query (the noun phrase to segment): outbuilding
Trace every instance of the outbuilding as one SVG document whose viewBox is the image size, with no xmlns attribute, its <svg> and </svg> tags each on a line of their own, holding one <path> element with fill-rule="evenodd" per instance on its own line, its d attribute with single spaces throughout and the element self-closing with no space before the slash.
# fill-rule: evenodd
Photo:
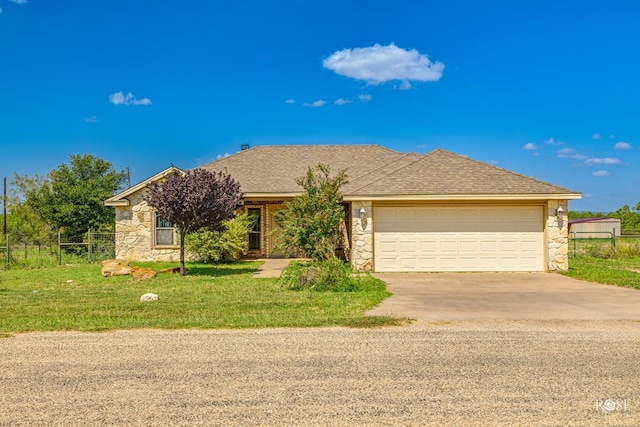
<svg viewBox="0 0 640 427">
<path fill-rule="evenodd" d="M 569 221 L 569 234 L 570 238 L 604 238 L 619 237 L 621 234 L 621 221 L 619 218 L 603 217 L 597 217 L 593 218 L 586 218 L 574 219 Z"/>
</svg>

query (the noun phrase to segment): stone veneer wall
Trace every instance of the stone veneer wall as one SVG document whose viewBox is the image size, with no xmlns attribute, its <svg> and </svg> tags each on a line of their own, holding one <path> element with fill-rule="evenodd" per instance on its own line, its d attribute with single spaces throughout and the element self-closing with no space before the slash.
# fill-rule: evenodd
<svg viewBox="0 0 640 427">
<path fill-rule="evenodd" d="M 566 200 L 550 200 L 547 205 L 546 233 L 547 243 L 548 267 L 548 271 L 564 271 L 568 270 L 568 205 Z M 556 209 L 561 206 L 564 212 L 559 219 L 556 215 Z"/>
<path fill-rule="evenodd" d="M 360 272 L 373 271 L 373 236 L 372 203 L 368 201 L 364 202 L 352 202 L 351 207 L 351 261 L 354 269 Z M 362 222 L 360 218 L 360 210 L 363 206 L 367 213 L 367 222 L 366 227 L 362 227 Z"/>
<path fill-rule="evenodd" d="M 115 226 L 116 234 L 116 258 L 132 261 L 179 261 L 179 247 L 154 248 L 154 235 L 153 210 L 143 199 L 143 193 L 139 193 L 130 197 L 130 206 L 126 207 L 116 207 L 116 222 Z"/>
</svg>

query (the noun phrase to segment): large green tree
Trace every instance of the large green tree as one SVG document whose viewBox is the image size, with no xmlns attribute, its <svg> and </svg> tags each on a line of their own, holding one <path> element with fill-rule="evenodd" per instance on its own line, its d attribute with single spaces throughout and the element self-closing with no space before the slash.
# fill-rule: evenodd
<svg viewBox="0 0 640 427">
<path fill-rule="evenodd" d="M 110 207 L 104 206 L 103 202 L 114 194 L 117 190 L 122 188 L 128 176 L 124 170 L 116 171 L 110 162 L 88 154 L 82 155 L 71 155 L 69 164 L 62 164 L 48 173 L 47 178 L 22 176 L 16 174 L 12 183 L 21 195 L 20 200 L 54 230 L 61 230 L 68 236 L 81 236 L 89 230 L 113 229 L 115 211 Z"/>
<path fill-rule="evenodd" d="M 335 257 L 335 251 L 341 240 L 339 229 L 345 218 L 345 212 L 342 202 L 341 187 L 349 182 L 346 170 L 339 170 L 333 177 L 329 166 L 320 163 L 314 168 L 309 167 L 306 175 L 298 178 L 294 181 L 304 189 L 303 194 L 285 203 L 285 207 L 276 214 L 275 220 L 282 230 L 282 245 L 289 249 L 300 249 L 307 255 L 317 260 L 327 260 Z"/>
</svg>

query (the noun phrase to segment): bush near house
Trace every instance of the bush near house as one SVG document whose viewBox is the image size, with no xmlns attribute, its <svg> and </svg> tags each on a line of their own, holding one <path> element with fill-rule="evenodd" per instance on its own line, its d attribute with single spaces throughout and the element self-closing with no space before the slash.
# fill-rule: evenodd
<svg viewBox="0 0 640 427">
<path fill-rule="evenodd" d="M 314 260 L 307 262 L 300 262 L 294 261 L 285 269 L 278 282 L 288 289 L 293 290 L 306 290 L 344 292 L 349 292 L 358 290 L 361 278 L 357 277 L 352 277 L 349 265 L 336 257 L 326 260 Z"/>
<path fill-rule="evenodd" d="M 254 221 L 247 213 L 243 213 L 230 220 L 223 221 L 224 231 L 214 231 L 206 229 L 202 229 L 186 237 L 186 247 L 188 251 L 197 255 L 198 259 L 203 262 L 208 263 L 223 261 L 237 261 L 247 253 L 248 247 L 247 235 L 251 229 Z"/>
<path fill-rule="evenodd" d="M 279 282 L 289 289 L 297 290 L 332 291 L 346 292 L 358 290 L 360 279 L 352 277 L 350 266 L 336 257 L 336 250 L 341 241 L 340 226 L 345 222 L 345 213 L 342 204 L 341 187 L 348 183 L 348 177 L 345 170 L 339 170 L 333 177 L 329 166 L 319 163 L 313 170 L 310 166 L 305 176 L 297 178 L 295 182 L 305 190 L 303 194 L 286 203 L 284 208 L 276 216 L 276 221 L 282 229 L 282 243 L 286 249 L 297 248 L 313 260 L 309 262 L 293 262 L 284 270 Z"/>
</svg>

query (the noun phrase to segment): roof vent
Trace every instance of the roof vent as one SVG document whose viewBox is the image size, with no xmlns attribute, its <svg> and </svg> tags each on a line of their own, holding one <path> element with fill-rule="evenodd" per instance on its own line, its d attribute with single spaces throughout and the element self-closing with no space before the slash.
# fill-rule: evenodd
<svg viewBox="0 0 640 427">
<path fill-rule="evenodd" d="M 249 144 L 241 144 L 240 146 L 240 150 L 242 151 L 247 150 L 251 147 L 250 146 Z"/>
</svg>

